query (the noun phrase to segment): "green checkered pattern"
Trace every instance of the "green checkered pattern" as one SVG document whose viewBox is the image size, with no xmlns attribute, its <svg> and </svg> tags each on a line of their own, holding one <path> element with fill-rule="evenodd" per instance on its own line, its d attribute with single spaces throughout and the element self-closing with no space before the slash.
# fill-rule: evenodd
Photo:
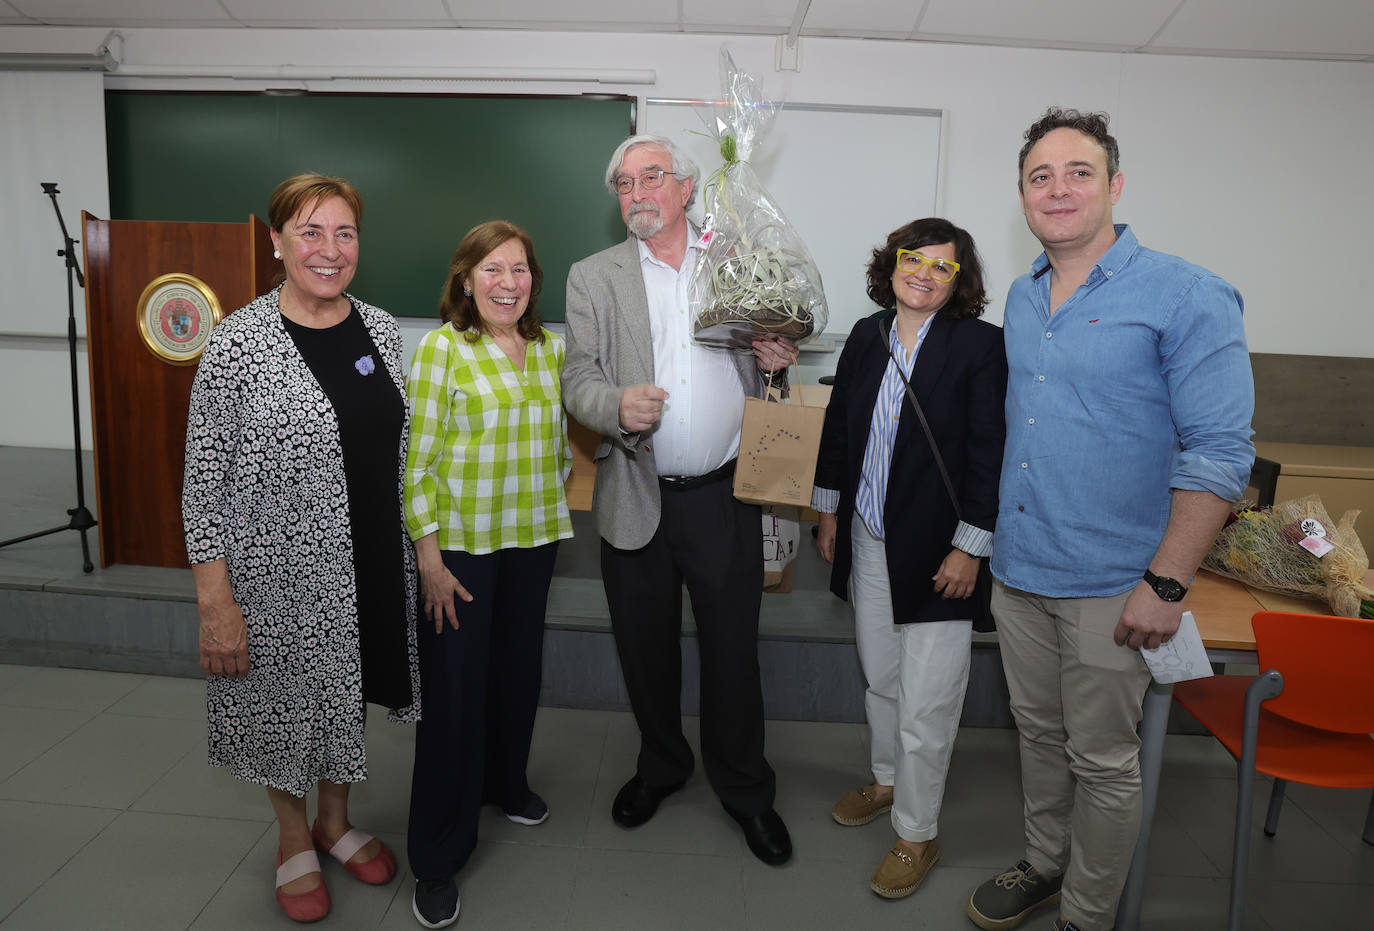
<svg viewBox="0 0 1374 931">
<path fill-rule="evenodd" d="M 529 342 L 522 373 L 487 334 L 474 344 L 447 324 L 425 335 L 415 353 L 407 385 L 411 419 L 405 478 L 405 518 L 412 540 L 437 531 L 439 548 L 483 555 L 504 548 L 537 546 L 573 536 L 564 485 L 573 465 L 560 382 L 566 347 L 562 338 L 544 329 L 544 343 Z"/>
</svg>

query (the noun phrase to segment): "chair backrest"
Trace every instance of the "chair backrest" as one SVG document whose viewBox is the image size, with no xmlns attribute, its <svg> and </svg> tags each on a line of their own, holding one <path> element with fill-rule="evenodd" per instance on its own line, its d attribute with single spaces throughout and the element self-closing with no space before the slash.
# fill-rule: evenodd
<svg viewBox="0 0 1374 931">
<path fill-rule="evenodd" d="M 1255 489 L 1256 507 L 1272 507 L 1275 502 L 1278 479 L 1281 473 L 1281 464 L 1276 461 L 1263 458 L 1257 456 L 1252 465 L 1248 489 Z"/>
<path fill-rule="evenodd" d="M 1374 733 L 1374 620 L 1278 612 L 1258 612 L 1251 620 L 1257 643 L 1259 670 L 1276 669 L 1284 676 L 1284 692 L 1264 704 L 1265 710 L 1311 726 L 1344 733 Z"/>
</svg>

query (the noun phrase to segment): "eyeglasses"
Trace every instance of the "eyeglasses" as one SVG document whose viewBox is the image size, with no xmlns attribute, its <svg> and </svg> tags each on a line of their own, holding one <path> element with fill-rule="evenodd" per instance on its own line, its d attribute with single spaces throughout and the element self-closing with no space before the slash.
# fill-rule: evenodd
<svg viewBox="0 0 1374 931">
<path fill-rule="evenodd" d="M 614 193 L 620 195 L 630 194 L 634 189 L 636 179 L 642 189 L 648 191 L 656 190 L 662 187 L 666 176 L 678 177 L 675 173 L 662 169 L 651 169 L 640 173 L 637 178 L 623 175 L 613 178 L 609 185 L 610 190 Z"/>
<path fill-rule="evenodd" d="M 918 274 L 923 268 L 928 269 L 932 280 L 944 283 L 952 280 L 961 268 L 960 264 L 951 260 L 926 256 L 913 250 L 899 249 L 896 258 L 896 269 L 904 274 Z"/>
</svg>

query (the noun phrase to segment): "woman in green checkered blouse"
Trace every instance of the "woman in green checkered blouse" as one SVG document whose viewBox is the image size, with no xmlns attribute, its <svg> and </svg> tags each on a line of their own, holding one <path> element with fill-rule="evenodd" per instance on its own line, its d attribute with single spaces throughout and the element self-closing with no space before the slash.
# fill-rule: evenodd
<svg viewBox="0 0 1374 931">
<path fill-rule="evenodd" d="M 469 231 L 453 256 L 439 309 L 444 324 L 424 337 L 416 352 L 407 385 L 411 417 L 404 499 L 406 523 L 416 547 L 421 583 L 419 643 L 423 716 L 417 732 L 408 843 L 416 886 L 412 909 L 425 926 L 440 927 L 458 915 L 455 877 L 475 846 L 480 806 L 498 804 L 511 821 L 534 826 L 549 816 L 546 804 L 527 786 L 526 766 L 539 693 L 544 617 L 558 541 L 573 536 L 564 487 L 572 463 L 560 385 L 565 353 L 564 339 L 542 327 L 534 308 L 543 278 L 528 233 L 507 221 L 490 221 Z"/>
</svg>

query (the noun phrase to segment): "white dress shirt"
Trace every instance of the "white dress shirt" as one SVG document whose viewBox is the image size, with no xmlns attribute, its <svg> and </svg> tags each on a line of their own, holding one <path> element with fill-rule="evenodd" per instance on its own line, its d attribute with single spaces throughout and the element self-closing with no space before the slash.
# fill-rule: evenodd
<svg viewBox="0 0 1374 931">
<path fill-rule="evenodd" d="M 657 259 L 642 239 L 638 244 L 650 318 L 655 384 L 670 393 L 651 438 L 658 474 L 666 476 L 695 476 L 714 471 L 738 455 L 745 394 L 730 351 L 708 348 L 694 341 L 686 290 L 701 247 L 699 231 L 689 227 L 689 244 L 679 270 Z"/>
</svg>

